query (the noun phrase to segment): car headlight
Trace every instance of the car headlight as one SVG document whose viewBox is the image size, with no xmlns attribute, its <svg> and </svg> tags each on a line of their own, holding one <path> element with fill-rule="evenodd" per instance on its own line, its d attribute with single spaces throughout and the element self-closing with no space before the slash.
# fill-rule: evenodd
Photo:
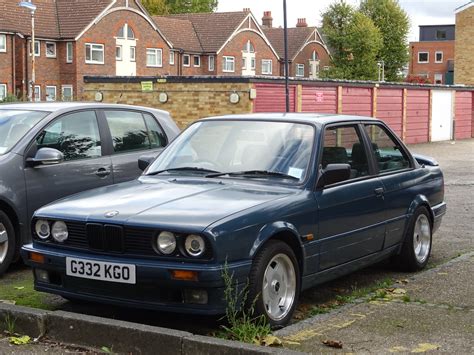
<svg viewBox="0 0 474 355">
<path fill-rule="evenodd" d="M 36 234 L 40 239 L 45 240 L 49 238 L 51 234 L 50 226 L 47 220 L 38 220 L 35 225 L 35 230 Z"/>
<path fill-rule="evenodd" d="M 203 238 L 201 236 L 197 235 L 189 235 L 186 237 L 185 244 L 185 249 L 187 253 L 191 256 L 196 257 L 200 256 L 204 253 L 205 249 L 205 242 Z"/>
<path fill-rule="evenodd" d="M 174 234 L 170 232 L 162 231 L 159 235 L 156 240 L 156 247 L 160 253 L 167 255 L 169 255 L 173 253 L 176 249 L 176 238 Z"/>
<path fill-rule="evenodd" d="M 61 221 L 57 221 L 53 224 L 51 233 L 53 237 L 56 241 L 61 243 L 68 239 L 68 229 L 66 223 L 65 223 Z"/>
</svg>

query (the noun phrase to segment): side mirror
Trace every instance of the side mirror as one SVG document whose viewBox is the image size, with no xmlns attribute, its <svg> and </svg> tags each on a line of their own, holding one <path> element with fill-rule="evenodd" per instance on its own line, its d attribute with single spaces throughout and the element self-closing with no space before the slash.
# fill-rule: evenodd
<svg viewBox="0 0 474 355">
<path fill-rule="evenodd" d="M 34 158 L 27 158 L 26 162 L 28 162 L 30 166 L 47 165 L 53 165 L 58 164 L 63 162 L 64 158 L 63 153 L 56 149 L 50 148 L 40 148 L 37 152 Z"/>
<path fill-rule="evenodd" d="M 154 161 L 155 157 L 156 156 L 140 156 L 138 160 L 138 166 L 141 171 L 143 171 Z"/>
<path fill-rule="evenodd" d="M 322 172 L 320 177 L 318 181 L 317 187 L 319 188 L 347 180 L 350 178 L 351 168 L 349 164 L 328 164 Z"/>
</svg>

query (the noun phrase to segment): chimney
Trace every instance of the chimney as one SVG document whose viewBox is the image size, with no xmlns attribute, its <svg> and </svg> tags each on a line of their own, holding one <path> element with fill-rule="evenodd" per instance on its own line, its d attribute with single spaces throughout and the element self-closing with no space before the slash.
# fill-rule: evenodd
<svg viewBox="0 0 474 355">
<path fill-rule="evenodd" d="M 262 20 L 262 26 L 265 28 L 272 28 L 273 19 L 271 13 L 271 11 L 264 11 L 264 14 Z"/>
<path fill-rule="evenodd" d="M 250 13 L 250 8 L 243 8 L 243 12 L 248 13 Z"/>
<path fill-rule="evenodd" d="M 296 27 L 308 27 L 308 25 L 306 21 L 306 18 L 298 18 Z"/>
</svg>

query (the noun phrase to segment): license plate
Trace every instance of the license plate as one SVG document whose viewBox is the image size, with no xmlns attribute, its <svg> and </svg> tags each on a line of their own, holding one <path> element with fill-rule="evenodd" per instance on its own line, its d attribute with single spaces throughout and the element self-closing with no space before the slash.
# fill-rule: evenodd
<svg viewBox="0 0 474 355">
<path fill-rule="evenodd" d="M 68 276 L 119 283 L 136 284 L 136 274 L 135 265 L 114 263 L 72 258 L 66 257 L 66 275 Z"/>
</svg>

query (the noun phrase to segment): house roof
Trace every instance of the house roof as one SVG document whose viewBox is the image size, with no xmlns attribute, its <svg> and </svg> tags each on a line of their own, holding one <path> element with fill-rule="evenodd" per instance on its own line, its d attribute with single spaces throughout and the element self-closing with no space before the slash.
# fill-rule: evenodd
<svg viewBox="0 0 474 355">
<path fill-rule="evenodd" d="M 310 36 L 316 29 L 316 27 L 298 27 L 294 28 L 288 28 L 288 55 L 290 59 L 294 58 Z M 280 58 L 284 58 L 284 28 L 268 28 L 263 30 L 268 39 L 277 52 Z"/>
<path fill-rule="evenodd" d="M 163 27 L 164 34 L 173 42 L 173 33 L 178 32 L 183 28 L 184 31 L 190 31 L 189 22 L 191 24 L 202 49 L 202 52 L 216 53 L 225 43 L 238 28 L 238 27 L 250 13 L 242 11 L 240 12 L 225 12 L 207 13 L 179 14 L 166 16 L 167 19 L 187 21 L 188 22 L 168 22 L 169 27 L 167 32 Z M 182 40 L 183 49 L 191 51 L 191 47 L 197 47 L 196 42 L 193 40 L 188 43 L 184 43 L 184 40 L 188 41 L 188 39 L 179 39 L 178 42 Z M 182 33 L 179 33 L 177 37 L 182 36 Z M 189 48 L 183 45 L 189 45 Z M 160 27 L 159 21 L 157 24 Z"/>
<path fill-rule="evenodd" d="M 165 37 L 170 41 L 174 48 L 183 49 L 192 52 L 204 52 L 192 22 L 186 19 L 161 16 L 153 16 L 152 18 Z"/>
</svg>

